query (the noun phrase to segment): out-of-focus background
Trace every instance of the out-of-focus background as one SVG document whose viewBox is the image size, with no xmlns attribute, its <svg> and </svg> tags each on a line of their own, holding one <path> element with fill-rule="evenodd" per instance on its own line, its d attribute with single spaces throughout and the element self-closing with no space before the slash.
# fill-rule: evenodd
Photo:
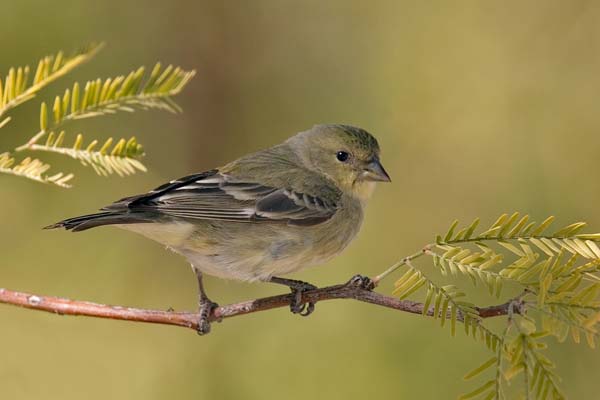
<svg viewBox="0 0 600 400">
<path fill-rule="evenodd" d="M 196 307 L 196 282 L 185 260 L 136 235 L 108 227 L 78 234 L 40 229 L 62 218 L 90 212 L 124 196 L 142 192 L 171 179 L 217 166 L 248 152 L 269 146 L 317 123 L 337 122 L 361 126 L 378 137 L 393 184 L 380 185 L 370 205 L 361 235 L 344 254 L 326 265 L 292 276 L 320 285 L 338 283 L 357 273 L 372 275 L 427 243 L 455 218 L 469 220 L 477 216 L 490 223 L 500 213 L 518 210 L 540 218 L 556 213 L 561 224 L 583 219 L 600 231 L 598 160 L 600 134 L 600 4 L 587 1 L 428 2 L 408 1 L 144 1 L 18 1 L 2 3 L 0 72 L 62 49 L 71 50 L 91 41 L 107 41 L 107 46 L 94 60 L 47 88 L 40 97 L 11 112 L 14 121 L 0 132 L 0 149 L 14 148 L 37 130 L 39 100 L 50 99 L 77 80 L 113 76 L 159 60 L 199 72 L 177 101 L 185 111 L 180 115 L 144 111 L 81 121 L 68 127 L 70 132 L 84 131 L 88 138 L 136 135 L 145 146 L 149 173 L 125 178 L 100 178 L 71 160 L 49 157 L 56 169 L 77 171 L 76 188 L 65 190 L 1 175 L 0 287 L 121 305 L 182 310 Z M 381 398 L 447 399 L 473 387 L 462 382 L 463 374 L 489 356 L 484 347 L 459 333 L 454 339 L 431 320 L 350 301 L 321 302 L 310 319 L 299 318 L 282 309 L 215 323 L 212 334 L 201 338 L 187 329 L 85 318 L 62 317 L 0 305 L 0 390 L 3 398 L 85 399 L 252 399 L 359 398 L 376 393 Z M 600 353 L 567 343 L 550 352 L 572 399 L 592 399 L 599 390 Z M 282 289 L 268 284 L 246 284 L 207 278 L 207 291 L 221 304 L 281 293 Z M 393 278 L 379 289 L 390 292 Z"/>
</svg>

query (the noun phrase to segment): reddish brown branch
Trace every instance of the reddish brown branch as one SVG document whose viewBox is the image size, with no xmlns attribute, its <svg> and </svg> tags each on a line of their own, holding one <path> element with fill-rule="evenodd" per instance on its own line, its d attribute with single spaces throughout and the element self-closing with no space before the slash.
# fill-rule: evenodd
<svg viewBox="0 0 600 400">
<path fill-rule="evenodd" d="M 4 289 L 0 289 L 0 303 L 64 315 L 79 315 L 93 317 L 132 321 L 173 325 L 197 329 L 197 314 L 190 312 L 180 312 L 142 309 L 108 305 L 48 296 L 42 296 Z M 350 283 L 320 288 L 303 293 L 302 300 L 306 302 L 317 302 L 336 299 L 352 299 L 410 313 L 422 314 L 424 304 L 407 300 L 400 300 L 365 289 L 351 281 Z M 225 318 L 289 306 L 292 296 L 288 294 L 262 298 L 218 307 L 212 312 L 211 321 L 219 321 Z M 482 318 L 508 315 L 510 302 L 499 305 L 477 309 Z M 430 309 L 427 315 L 432 315 L 434 311 Z"/>
</svg>

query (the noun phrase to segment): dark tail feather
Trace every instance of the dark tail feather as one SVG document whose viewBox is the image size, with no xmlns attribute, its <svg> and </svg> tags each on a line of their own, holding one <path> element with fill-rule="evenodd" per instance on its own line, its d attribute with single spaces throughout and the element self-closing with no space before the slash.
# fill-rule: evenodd
<svg viewBox="0 0 600 400">
<path fill-rule="evenodd" d="M 144 223 L 152 222 L 142 214 L 130 213 L 108 212 L 99 213 L 81 216 L 64 220 L 54 224 L 45 227 L 44 229 L 49 229 L 64 228 L 67 230 L 71 230 L 74 232 L 81 231 L 103 225 L 123 224 Z"/>
</svg>

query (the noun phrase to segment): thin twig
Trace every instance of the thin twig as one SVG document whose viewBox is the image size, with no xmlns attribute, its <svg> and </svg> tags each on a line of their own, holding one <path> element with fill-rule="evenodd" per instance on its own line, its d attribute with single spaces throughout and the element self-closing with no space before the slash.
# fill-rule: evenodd
<svg viewBox="0 0 600 400">
<path fill-rule="evenodd" d="M 83 301 L 47 296 L 42 296 L 0 288 L 0 303 L 64 315 L 83 316 L 172 325 L 186 327 L 196 330 L 198 326 L 198 314 L 191 312 L 180 312 L 142 309 L 107 305 Z M 304 292 L 302 296 L 302 302 L 316 302 L 337 299 L 352 299 L 405 312 L 422 315 L 424 304 L 408 300 L 401 300 L 375 292 L 364 286 L 364 281 L 352 279 L 348 283 L 321 288 Z M 223 319 L 288 306 L 292 300 L 291 294 L 268 297 L 217 307 L 210 316 L 210 321 L 219 321 Z M 508 314 L 510 301 L 503 304 L 477 309 L 481 318 L 495 317 Z M 433 315 L 433 309 L 429 309 L 426 315 Z"/>
</svg>

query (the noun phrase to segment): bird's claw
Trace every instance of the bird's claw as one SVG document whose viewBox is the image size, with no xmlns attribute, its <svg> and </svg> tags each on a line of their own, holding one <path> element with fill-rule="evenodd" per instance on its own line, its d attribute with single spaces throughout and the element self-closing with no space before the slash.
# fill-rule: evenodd
<svg viewBox="0 0 600 400">
<path fill-rule="evenodd" d="M 358 274 L 356 275 L 355 275 L 348 281 L 347 285 L 351 286 L 358 287 L 365 290 L 373 290 L 375 287 L 375 283 L 369 278 L 365 276 Z"/>
<path fill-rule="evenodd" d="M 215 303 L 208 299 L 204 299 L 199 305 L 199 315 L 197 331 L 198 335 L 205 335 L 210 333 L 211 329 L 210 316 L 213 310 L 220 306 L 216 303 Z"/>
<path fill-rule="evenodd" d="M 299 281 L 297 286 L 291 287 L 293 297 L 290 305 L 290 309 L 292 313 L 301 315 L 301 316 L 305 317 L 309 315 L 314 311 L 315 307 L 315 302 L 308 302 L 306 303 L 302 302 L 302 295 L 305 291 L 317 289 L 317 287 L 311 284 L 304 282 Z"/>
</svg>

